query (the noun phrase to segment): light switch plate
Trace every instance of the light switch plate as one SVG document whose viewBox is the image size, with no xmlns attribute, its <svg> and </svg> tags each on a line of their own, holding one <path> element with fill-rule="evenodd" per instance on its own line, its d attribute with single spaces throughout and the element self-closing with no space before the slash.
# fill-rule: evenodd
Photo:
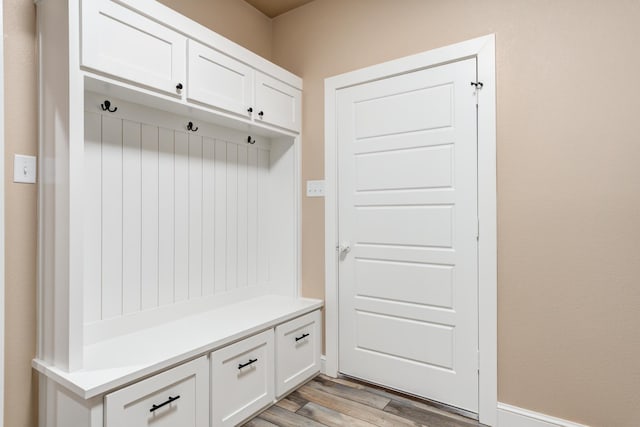
<svg viewBox="0 0 640 427">
<path fill-rule="evenodd" d="M 325 180 L 308 180 L 307 183 L 306 193 L 307 197 L 325 197 Z"/>
<path fill-rule="evenodd" d="M 36 156 L 31 156 L 15 154 L 14 159 L 14 183 L 25 183 L 36 184 Z"/>
</svg>

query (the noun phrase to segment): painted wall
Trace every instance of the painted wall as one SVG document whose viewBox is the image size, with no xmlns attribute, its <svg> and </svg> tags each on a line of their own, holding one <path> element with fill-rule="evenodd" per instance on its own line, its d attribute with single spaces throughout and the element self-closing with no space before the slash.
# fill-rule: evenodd
<svg viewBox="0 0 640 427">
<path fill-rule="evenodd" d="M 272 21 L 252 6 L 241 0 L 157 0 L 161 3 L 173 9 L 235 42 L 261 56 L 270 60 L 272 56 Z"/>
<path fill-rule="evenodd" d="M 36 287 L 37 185 L 13 183 L 13 157 L 15 153 L 33 155 L 37 154 L 37 82 L 35 28 L 35 7 L 32 0 L 3 0 L 4 13 L 5 117 L 5 337 L 5 361 L 4 418 L 5 426 L 35 426 L 37 418 L 37 381 L 29 365 L 36 352 Z"/>
<path fill-rule="evenodd" d="M 14 153 L 37 155 L 37 79 L 36 56 L 36 11 L 33 0 L 3 0 L 4 13 L 5 85 L 5 218 L 6 223 L 5 284 L 6 305 L 5 310 L 5 379 L 4 390 L 5 408 L 4 425 L 10 427 L 35 427 L 37 423 L 37 377 L 33 374 L 30 364 L 36 350 L 36 324 L 37 186 L 12 183 Z M 187 1 L 163 0 L 164 4 L 185 10 L 188 15 L 247 48 L 267 58 L 271 57 L 271 21 L 251 6 L 237 0 L 191 0 Z"/>
<path fill-rule="evenodd" d="M 631 0 L 484 0 L 318 0 L 274 19 L 273 61 L 304 78 L 303 113 L 303 179 L 323 179 L 323 79 L 337 74 L 494 32 L 497 38 L 498 134 L 499 401 L 594 426 L 637 427 L 640 402 L 640 241 L 640 56 L 636 55 L 640 41 L 640 2 Z M 303 198 L 303 287 L 306 296 L 324 296 L 323 200 Z"/>
</svg>

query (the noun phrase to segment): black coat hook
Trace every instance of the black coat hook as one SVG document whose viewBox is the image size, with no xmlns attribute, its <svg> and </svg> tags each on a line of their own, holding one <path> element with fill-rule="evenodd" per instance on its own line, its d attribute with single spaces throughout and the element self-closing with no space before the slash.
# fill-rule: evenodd
<svg viewBox="0 0 640 427">
<path fill-rule="evenodd" d="M 199 128 L 198 127 L 194 127 L 193 122 L 188 122 L 187 126 L 187 130 L 194 132 L 198 131 Z"/>
<path fill-rule="evenodd" d="M 248 136 L 247 141 L 250 144 L 254 144 L 256 143 L 255 139 L 252 140 L 251 136 Z"/>
<path fill-rule="evenodd" d="M 103 104 L 101 104 L 101 107 L 103 111 L 107 111 L 112 113 L 116 111 L 119 108 L 115 107 L 113 109 L 109 108 L 111 107 L 111 103 L 109 100 L 105 100 Z"/>
</svg>

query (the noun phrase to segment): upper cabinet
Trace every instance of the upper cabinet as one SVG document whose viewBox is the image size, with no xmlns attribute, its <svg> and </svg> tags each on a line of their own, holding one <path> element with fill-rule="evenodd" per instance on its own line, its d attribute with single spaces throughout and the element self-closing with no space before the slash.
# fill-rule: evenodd
<svg viewBox="0 0 640 427">
<path fill-rule="evenodd" d="M 185 83 L 186 71 L 186 37 L 158 23 L 108 0 L 83 1 L 82 8 L 82 32 L 81 63 L 84 67 L 128 81 L 132 83 L 157 90 L 173 96 L 180 96 Z"/>
<path fill-rule="evenodd" d="M 250 111 L 253 100 L 253 69 L 246 65 L 218 51 L 194 41 L 190 39 L 188 54 L 188 81 L 187 96 L 189 100 L 205 104 L 247 117 L 251 117 Z"/>
<path fill-rule="evenodd" d="M 257 112 L 254 112 L 256 119 L 282 128 L 294 130 L 299 132 L 301 128 L 300 122 L 301 120 L 301 91 L 279 81 L 263 73 L 256 71 L 255 76 L 255 101 Z"/>
<path fill-rule="evenodd" d="M 81 65 L 87 70 L 125 81 L 129 84 L 162 93 L 189 105 L 216 111 L 247 122 L 297 133 L 301 130 L 300 122 L 301 90 L 297 86 L 298 78 L 261 58 L 248 54 L 244 50 L 226 40 L 220 40 L 199 28 L 188 32 L 176 22 L 159 18 L 136 8 L 145 5 L 145 1 L 137 3 L 126 0 L 94 0 L 82 2 L 81 35 Z"/>
</svg>

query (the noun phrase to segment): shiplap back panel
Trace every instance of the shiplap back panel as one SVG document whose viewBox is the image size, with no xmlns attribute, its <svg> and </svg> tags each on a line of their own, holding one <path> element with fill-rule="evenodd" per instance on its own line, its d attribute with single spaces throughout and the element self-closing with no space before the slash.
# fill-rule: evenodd
<svg viewBox="0 0 640 427">
<path fill-rule="evenodd" d="M 270 152 L 265 146 L 241 144 L 178 129 L 173 129 L 88 110 L 85 114 L 85 228 L 84 232 L 85 323 L 97 322 L 177 303 L 230 292 L 243 288 L 269 284 L 268 213 Z"/>
</svg>

